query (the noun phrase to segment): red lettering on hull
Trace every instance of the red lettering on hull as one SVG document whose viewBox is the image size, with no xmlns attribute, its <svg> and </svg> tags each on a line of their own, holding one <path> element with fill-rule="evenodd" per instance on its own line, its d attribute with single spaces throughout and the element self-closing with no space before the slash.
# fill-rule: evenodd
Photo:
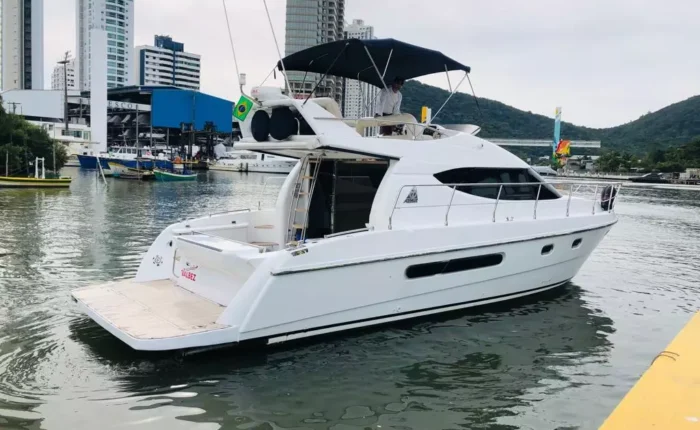
<svg viewBox="0 0 700 430">
<path fill-rule="evenodd" d="M 192 281 L 196 281 L 196 274 L 188 271 L 186 269 L 182 269 L 181 272 L 181 274 L 183 277 Z"/>
</svg>

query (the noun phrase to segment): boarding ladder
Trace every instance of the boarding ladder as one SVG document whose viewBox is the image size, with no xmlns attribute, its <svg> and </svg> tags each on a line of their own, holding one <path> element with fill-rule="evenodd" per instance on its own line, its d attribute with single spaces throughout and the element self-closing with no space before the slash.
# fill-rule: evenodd
<svg viewBox="0 0 700 430">
<path fill-rule="evenodd" d="M 304 242 L 305 238 L 308 220 L 308 216 L 312 197 L 320 169 L 322 157 L 314 157 L 308 155 L 301 160 L 301 167 L 298 173 L 290 206 L 287 233 L 286 242 L 288 246 L 295 246 Z M 315 167 L 311 173 L 311 164 L 315 164 Z M 299 202 L 302 200 L 306 201 L 303 203 Z"/>
</svg>

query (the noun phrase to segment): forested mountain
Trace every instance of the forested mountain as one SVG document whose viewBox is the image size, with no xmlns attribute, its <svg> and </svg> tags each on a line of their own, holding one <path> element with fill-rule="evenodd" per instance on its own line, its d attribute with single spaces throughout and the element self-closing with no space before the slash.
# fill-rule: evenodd
<svg viewBox="0 0 700 430">
<path fill-rule="evenodd" d="M 604 148 L 623 152 L 642 153 L 655 149 L 662 149 L 690 142 L 700 137 L 700 96 L 695 96 L 652 113 L 647 114 L 632 122 L 615 127 L 599 129 L 579 126 L 566 122 L 562 122 L 562 136 L 568 139 L 601 140 Z M 478 99 L 484 118 L 480 118 L 473 96 L 463 93 L 456 93 L 436 120 L 437 123 L 450 124 L 472 123 L 481 126 L 480 137 L 521 138 L 542 139 L 553 135 L 553 118 L 520 110 L 497 101 L 483 98 Z M 402 111 L 411 113 L 419 119 L 421 106 L 426 105 L 432 107 L 434 113 L 449 95 L 448 91 L 414 81 L 407 81 L 402 91 Z"/>
</svg>

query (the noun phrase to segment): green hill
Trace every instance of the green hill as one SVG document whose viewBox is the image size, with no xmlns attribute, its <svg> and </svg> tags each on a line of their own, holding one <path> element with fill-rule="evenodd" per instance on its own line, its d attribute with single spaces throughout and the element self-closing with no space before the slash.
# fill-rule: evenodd
<svg viewBox="0 0 700 430">
<path fill-rule="evenodd" d="M 654 148 L 665 148 L 686 143 L 700 137 L 700 96 L 695 96 L 684 101 L 674 104 L 626 124 L 610 128 L 598 129 L 580 126 L 562 121 L 562 135 L 569 139 L 600 140 L 604 148 L 637 153 L 642 153 Z M 469 123 L 479 125 L 482 129 L 479 136 L 486 137 L 543 139 L 553 135 L 553 118 L 520 110 L 494 100 L 479 98 L 483 119 L 479 115 L 473 96 L 463 93 L 456 93 L 436 119 L 436 123 L 451 124 Z M 433 107 L 434 113 L 449 95 L 448 91 L 414 81 L 407 81 L 402 91 L 402 111 L 410 113 L 420 119 L 420 108 L 425 105 Z"/>
</svg>

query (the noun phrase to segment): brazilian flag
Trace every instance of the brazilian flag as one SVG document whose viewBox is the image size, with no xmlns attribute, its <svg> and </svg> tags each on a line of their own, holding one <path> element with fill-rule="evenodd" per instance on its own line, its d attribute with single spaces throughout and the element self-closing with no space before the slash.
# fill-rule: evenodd
<svg viewBox="0 0 700 430">
<path fill-rule="evenodd" d="M 249 98 L 244 95 L 241 95 L 240 99 L 234 108 L 233 117 L 237 119 L 242 122 L 244 121 L 251 110 L 253 106 L 253 101 Z"/>
</svg>

